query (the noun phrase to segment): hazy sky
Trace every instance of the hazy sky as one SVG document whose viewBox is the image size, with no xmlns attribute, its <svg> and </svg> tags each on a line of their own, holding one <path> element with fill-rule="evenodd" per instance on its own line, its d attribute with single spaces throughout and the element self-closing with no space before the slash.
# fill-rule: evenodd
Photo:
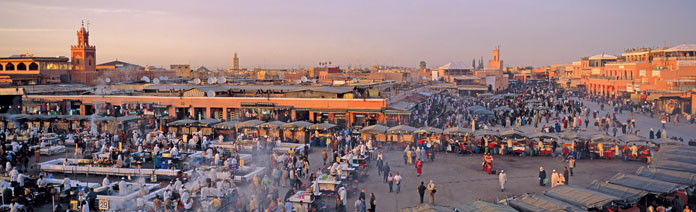
<svg viewBox="0 0 696 212">
<path fill-rule="evenodd" d="M 696 43 L 696 1 L 590 0 L 575 1 L 557 0 L 532 1 L 524 0 L 495 1 L 401 0 L 384 1 L 380 0 L 280 0 L 276 1 L 258 0 L 235 1 L 227 0 L 208 0 L 204 1 L 178 0 L 155 1 L 151 0 L 1 0 L 0 6 L 0 56 L 32 52 L 37 56 L 69 56 L 69 46 L 76 43 L 75 33 L 83 19 L 90 21 L 90 44 L 97 46 L 97 59 L 100 64 L 117 59 L 142 65 L 167 66 L 171 64 L 190 64 L 194 67 L 204 65 L 210 68 L 230 68 L 234 51 L 239 54 L 242 67 L 308 67 L 323 61 L 331 61 L 344 67 L 348 65 L 367 67 L 376 63 L 414 67 L 423 59 L 430 67 L 436 67 L 451 61 L 471 62 L 472 58 L 490 59 L 490 50 L 501 44 L 501 56 L 506 66 L 529 65 L 536 66 L 571 62 L 582 57 L 604 52 L 618 55 L 627 48 Z"/>
</svg>

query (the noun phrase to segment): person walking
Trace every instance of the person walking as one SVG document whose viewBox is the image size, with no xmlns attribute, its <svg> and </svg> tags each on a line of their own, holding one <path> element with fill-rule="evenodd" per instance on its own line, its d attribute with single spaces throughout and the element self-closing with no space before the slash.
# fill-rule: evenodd
<svg viewBox="0 0 696 212">
<path fill-rule="evenodd" d="M 539 175 L 539 185 L 541 186 L 545 186 L 545 182 L 544 181 L 546 180 L 546 176 L 547 176 L 545 171 L 542 166 L 541 168 L 540 166 Z"/>
<path fill-rule="evenodd" d="M 569 183 L 569 172 L 568 167 L 564 167 L 563 176 L 565 186 L 566 185 L 570 184 Z"/>
<path fill-rule="evenodd" d="M 328 155 L 325 149 L 324 151 L 323 149 L 322 154 L 323 163 L 325 166 L 327 161 Z"/>
<path fill-rule="evenodd" d="M 501 170 L 501 171 L 498 177 L 499 179 L 499 181 L 501 192 L 504 192 L 505 186 L 506 181 L 507 183 L 507 177 L 505 172 L 503 171 L 505 170 Z"/>
<path fill-rule="evenodd" d="M 374 193 L 370 193 L 370 201 L 369 203 L 370 207 L 369 212 L 376 212 L 376 199 Z"/>
<path fill-rule="evenodd" d="M 381 176 L 383 169 L 383 162 L 382 160 L 378 155 L 377 160 L 376 165 L 377 163 L 378 176 Z M 380 154 L 381 156 L 381 153 Z"/>
<path fill-rule="evenodd" d="M 435 185 L 431 179 L 427 187 L 427 188 L 429 192 L 429 202 L 432 204 L 434 204 L 435 200 L 434 196 L 436 192 L 436 188 Z"/>
<path fill-rule="evenodd" d="M 388 162 L 386 162 L 383 168 L 384 178 L 384 182 L 387 182 L 387 174 L 388 172 L 391 176 L 390 169 Z"/>
<path fill-rule="evenodd" d="M 571 156 L 569 159 L 568 167 L 569 169 L 570 176 L 573 176 L 573 170 L 575 167 L 575 162 L 576 162 L 574 158 L 574 157 Z"/>
<path fill-rule="evenodd" d="M 415 166 L 416 166 L 417 175 L 418 177 L 421 176 L 422 172 L 423 163 L 422 162 L 419 158 L 416 162 Z"/>
<path fill-rule="evenodd" d="M 396 193 L 399 193 L 400 191 L 400 186 L 402 178 L 399 173 L 398 171 L 394 177 L 394 182 L 396 185 Z"/>
<path fill-rule="evenodd" d="M 388 173 L 387 182 L 389 187 L 389 191 L 390 193 L 393 192 L 392 187 L 393 189 L 394 178 L 392 174 L 393 173 Z M 385 175 L 386 176 L 387 176 L 386 172 Z"/>
<path fill-rule="evenodd" d="M 425 186 L 423 180 L 417 190 L 419 194 L 420 200 L 421 205 L 423 202 L 425 191 L 427 188 Z"/>
</svg>

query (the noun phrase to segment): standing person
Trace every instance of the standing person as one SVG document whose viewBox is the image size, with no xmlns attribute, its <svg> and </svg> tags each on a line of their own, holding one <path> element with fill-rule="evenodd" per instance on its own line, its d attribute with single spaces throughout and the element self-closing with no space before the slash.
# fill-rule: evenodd
<svg viewBox="0 0 696 212">
<path fill-rule="evenodd" d="M 419 194 L 420 200 L 421 205 L 423 202 L 423 200 L 426 188 L 424 185 L 424 182 L 421 182 L 421 183 L 417 190 Z"/>
<path fill-rule="evenodd" d="M 539 185 L 541 186 L 545 186 L 545 182 L 544 181 L 546 180 L 546 176 L 547 176 L 545 171 L 542 166 L 541 168 L 540 166 L 539 175 Z"/>
<path fill-rule="evenodd" d="M 377 165 L 378 175 L 382 175 L 381 174 L 383 170 L 383 162 L 379 155 L 381 155 L 381 154 L 380 152 L 377 158 Z"/>
<path fill-rule="evenodd" d="M 566 185 L 570 184 L 569 183 L 569 172 L 568 167 L 564 167 L 563 176 L 565 186 Z"/>
<path fill-rule="evenodd" d="M 416 162 L 416 164 L 415 164 L 417 172 L 417 176 L 421 176 L 422 172 L 422 169 L 423 165 L 421 160 L 419 158 Z"/>
<path fill-rule="evenodd" d="M 402 178 L 399 173 L 398 171 L 394 177 L 394 182 L 396 185 L 396 193 L 399 193 L 400 191 L 400 186 Z"/>
<path fill-rule="evenodd" d="M 365 206 L 361 198 L 359 198 L 355 201 L 354 205 L 356 209 L 356 212 L 364 212 L 365 208 Z"/>
<path fill-rule="evenodd" d="M 552 187 L 554 187 L 558 185 L 559 179 L 559 174 L 555 171 L 557 170 L 553 170 L 552 172 L 551 181 Z"/>
<path fill-rule="evenodd" d="M 390 169 L 388 162 L 386 162 L 383 168 L 384 178 L 385 182 L 387 182 L 387 174 L 388 172 L 391 176 Z"/>
<path fill-rule="evenodd" d="M 499 182 L 501 190 L 501 192 L 504 192 L 505 186 L 506 180 L 507 182 L 507 177 L 504 171 L 505 170 L 501 170 L 500 174 L 499 175 Z"/>
<path fill-rule="evenodd" d="M 387 182 L 389 187 L 389 191 L 390 193 L 394 191 L 392 189 L 393 187 L 393 182 L 394 178 L 391 173 L 388 173 Z M 387 174 L 385 171 L 385 176 L 387 176 Z"/>
<path fill-rule="evenodd" d="M 575 162 L 576 162 L 574 158 L 574 157 L 571 156 L 569 159 L 569 163 L 568 165 L 570 176 L 573 176 L 573 170 L 575 167 Z"/>
<path fill-rule="evenodd" d="M 322 154 L 323 164 L 326 165 L 328 155 L 325 149 L 324 151 L 323 149 Z"/>
<path fill-rule="evenodd" d="M 427 187 L 427 188 L 429 192 L 429 202 L 432 204 L 434 204 L 435 199 L 434 196 L 436 192 L 436 188 L 431 179 Z"/>
<path fill-rule="evenodd" d="M 374 193 L 370 193 L 370 200 L 369 205 L 370 203 L 370 210 L 368 211 L 372 212 L 376 212 L 376 199 Z"/>
</svg>

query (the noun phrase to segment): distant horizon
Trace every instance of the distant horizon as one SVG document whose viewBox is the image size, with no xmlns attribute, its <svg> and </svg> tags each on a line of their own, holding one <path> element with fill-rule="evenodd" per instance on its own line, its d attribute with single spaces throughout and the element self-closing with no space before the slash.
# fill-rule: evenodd
<svg viewBox="0 0 696 212">
<path fill-rule="evenodd" d="M 478 62 L 482 56 L 485 65 L 491 58 L 491 50 L 500 45 L 501 57 L 506 67 L 527 66 L 536 67 L 570 63 L 595 54 L 605 53 L 619 56 L 626 49 L 660 47 L 696 43 L 696 29 L 691 16 L 696 9 L 696 1 L 682 1 L 674 0 L 658 1 L 636 0 L 603 1 L 597 0 L 564 2 L 497 0 L 481 2 L 465 2 L 450 0 L 432 2 L 409 0 L 396 2 L 386 1 L 329 2 L 312 0 L 232 2 L 221 0 L 195 2 L 179 0 L 142 2 L 133 0 L 107 2 L 83 0 L 68 1 L 50 0 L 9 0 L 0 2 L 0 17 L 8 21 L 0 24 L 0 57 L 29 53 L 41 57 L 69 56 L 70 46 L 76 43 L 76 33 L 83 19 L 90 22 L 90 44 L 96 46 L 98 64 L 117 60 L 145 66 L 168 67 L 172 64 L 189 64 L 194 70 L 203 65 L 211 70 L 231 68 L 233 55 L 237 51 L 242 68 L 308 68 L 329 61 L 341 67 L 368 68 L 376 64 L 392 66 L 417 67 L 420 61 L 426 61 L 428 68 L 435 68 L 451 62 L 471 63 L 473 58 Z"/>
</svg>

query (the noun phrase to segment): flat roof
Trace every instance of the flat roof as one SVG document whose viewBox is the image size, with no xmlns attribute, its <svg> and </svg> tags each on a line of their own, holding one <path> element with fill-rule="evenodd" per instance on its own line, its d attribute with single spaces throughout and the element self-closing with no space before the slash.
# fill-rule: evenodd
<svg viewBox="0 0 696 212">
<path fill-rule="evenodd" d="M 351 86 L 333 86 L 329 87 L 325 86 L 297 86 L 275 85 L 151 85 L 144 88 L 143 90 L 180 90 L 199 89 L 204 91 L 208 91 L 212 90 L 215 91 L 238 90 L 270 90 L 288 92 L 307 90 L 324 92 L 335 93 L 347 93 L 352 92 L 355 87 Z"/>
</svg>

